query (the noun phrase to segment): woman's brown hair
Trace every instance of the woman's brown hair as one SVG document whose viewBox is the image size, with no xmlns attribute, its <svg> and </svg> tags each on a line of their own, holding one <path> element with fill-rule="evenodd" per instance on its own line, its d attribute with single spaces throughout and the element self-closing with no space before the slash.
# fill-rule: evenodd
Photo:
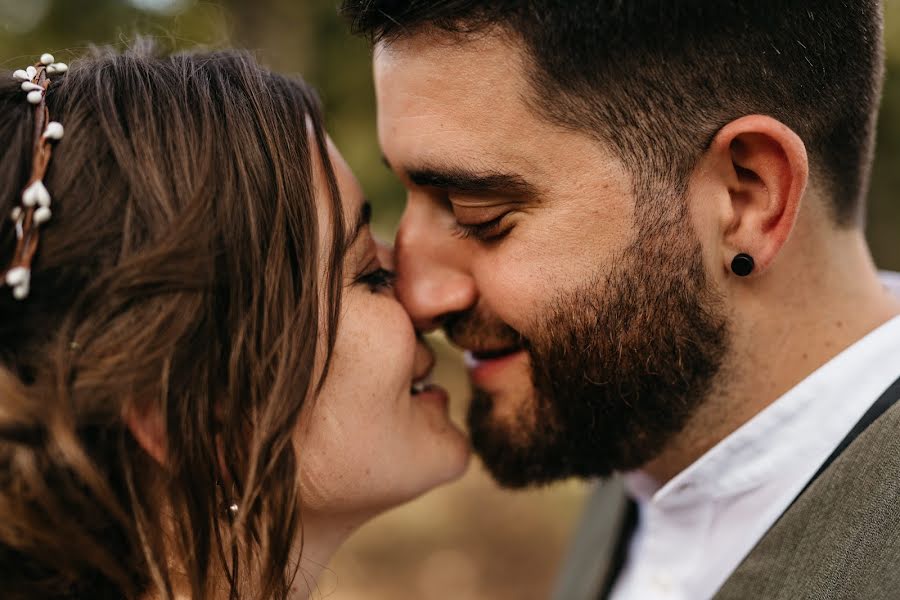
<svg viewBox="0 0 900 600">
<path fill-rule="evenodd" d="M 43 229 L 28 300 L 16 301 L 8 288 L 0 288 L 0 589 L 4 598 L 97 598 L 174 597 L 177 588 L 198 599 L 226 593 L 232 597 L 285 597 L 297 570 L 300 523 L 294 432 L 302 405 L 324 375 L 339 312 L 344 234 L 340 202 L 315 95 L 301 82 L 270 74 L 245 53 L 231 51 L 160 56 L 141 40 L 122 55 L 103 50 L 73 63 L 67 75 L 55 76 L 46 98 L 51 117 L 65 124 L 66 135 L 56 148 L 45 182 L 53 198 L 53 219 Z M 9 215 L 28 179 L 34 135 L 32 109 L 12 78 L 0 86 L 0 214 Z M 162 465 L 149 456 L 126 424 L 129 417 L 160 423 L 165 447 Z M 8 265 L 16 243 L 12 222 L 0 225 L 0 265 Z M 317 195 L 314 183 L 317 155 L 323 162 L 328 193 Z M 317 202 L 330 214 L 330 231 L 319 231 Z"/>
</svg>

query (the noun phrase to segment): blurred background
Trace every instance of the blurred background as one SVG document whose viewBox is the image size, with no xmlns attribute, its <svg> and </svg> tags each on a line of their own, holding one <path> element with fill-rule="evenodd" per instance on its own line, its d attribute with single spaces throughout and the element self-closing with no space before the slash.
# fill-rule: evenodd
<svg viewBox="0 0 900 600">
<path fill-rule="evenodd" d="M 137 33 L 158 37 L 173 48 L 237 46 L 254 49 L 263 63 L 278 71 L 301 74 L 320 90 L 327 112 L 330 132 L 375 204 L 375 229 L 389 240 L 403 205 L 403 191 L 381 162 L 375 135 L 369 45 L 350 36 L 336 12 L 337 0 L 0 0 L 0 66 L 11 71 L 49 50 L 62 62 L 76 58 L 90 43 L 123 46 Z M 497 490 L 476 461 L 462 481 L 384 515 L 355 535 L 334 559 L 320 585 L 320 596 L 331 599 L 520 600 L 546 598 L 586 490 L 583 484 L 569 483 L 542 490 L 513 493 Z M 886 0 L 888 71 L 879 126 L 879 139 L 869 204 L 868 233 L 875 260 L 881 267 L 900 271 L 900 6 L 900 0 Z M 442 362 L 437 379 L 451 391 L 457 418 L 464 413 L 467 390 L 459 356 L 437 340 Z"/>
</svg>

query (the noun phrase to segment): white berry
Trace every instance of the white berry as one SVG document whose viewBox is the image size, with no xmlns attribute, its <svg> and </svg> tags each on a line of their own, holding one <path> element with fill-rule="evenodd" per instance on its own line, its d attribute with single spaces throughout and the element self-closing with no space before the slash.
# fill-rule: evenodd
<svg viewBox="0 0 900 600">
<path fill-rule="evenodd" d="M 49 122 L 46 127 L 42 137 L 56 140 L 61 140 L 64 134 L 64 129 L 61 123 L 54 121 Z"/>
<path fill-rule="evenodd" d="M 49 207 L 51 203 L 51 196 L 42 182 L 39 180 L 31 184 L 23 191 L 22 198 L 23 205 L 27 207 L 33 207 L 38 205 L 44 207 Z"/>
<path fill-rule="evenodd" d="M 49 221 L 52 215 L 50 208 L 43 206 L 35 210 L 34 217 L 34 221 L 37 225 L 41 225 Z"/>
<path fill-rule="evenodd" d="M 26 267 L 16 267 L 9 270 L 6 274 L 5 280 L 7 285 L 14 287 L 18 286 L 28 281 L 29 271 Z"/>
</svg>

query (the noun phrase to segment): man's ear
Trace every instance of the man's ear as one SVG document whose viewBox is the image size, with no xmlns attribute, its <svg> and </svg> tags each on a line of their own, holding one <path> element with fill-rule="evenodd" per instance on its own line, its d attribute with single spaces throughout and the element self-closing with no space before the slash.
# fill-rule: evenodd
<svg viewBox="0 0 900 600">
<path fill-rule="evenodd" d="M 732 259 L 739 253 L 749 254 L 754 259 L 757 272 L 766 270 L 773 262 L 794 228 L 808 180 L 809 166 L 805 144 L 795 132 L 777 120 L 764 115 L 752 115 L 740 118 L 723 127 L 714 138 L 709 151 L 728 190 L 729 205 L 723 210 L 722 233 L 722 256 L 725 268 L 730 269 Z"/>
<path fill-rule="evenodd" d="M 140 408 L 131 403 L 123 412 L 123 420 L 137 442 L 159 465 L 165 465 L 167 460 L 165 428 L 162 416 L 156 408 Z"/>
</svg>

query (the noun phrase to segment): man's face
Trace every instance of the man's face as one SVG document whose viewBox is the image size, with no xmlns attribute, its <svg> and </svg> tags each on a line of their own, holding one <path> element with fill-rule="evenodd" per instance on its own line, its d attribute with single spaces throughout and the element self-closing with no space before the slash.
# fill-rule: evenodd
<svg viewBox="0 0 900 600">
<path fill-rule="evenodd" d="M 409 192 L 396 243 L 400 297 L 420 329 L 444 328 L 450 339 L 468 351 L 474 396 L 469 418 L 474 446 L 499 481 L 514 487 L 574 475 L 592 476 L 637 467 L 655 456 L 686 421 L 705 394 L 725 347 L 726 325 L 706 280 L 698 241 L 679 198 L 635 199 L 629 174 L 613 152 L 584 133 L 564 129 L 538 117 L 527 104 L 530 90 L 520 52 L 508 39 L 491 34 L 466 42 L 441 42 L 423 35 L 377 46 L 374 59 L 379 135 L 385 158 Z"/>
</svg>

